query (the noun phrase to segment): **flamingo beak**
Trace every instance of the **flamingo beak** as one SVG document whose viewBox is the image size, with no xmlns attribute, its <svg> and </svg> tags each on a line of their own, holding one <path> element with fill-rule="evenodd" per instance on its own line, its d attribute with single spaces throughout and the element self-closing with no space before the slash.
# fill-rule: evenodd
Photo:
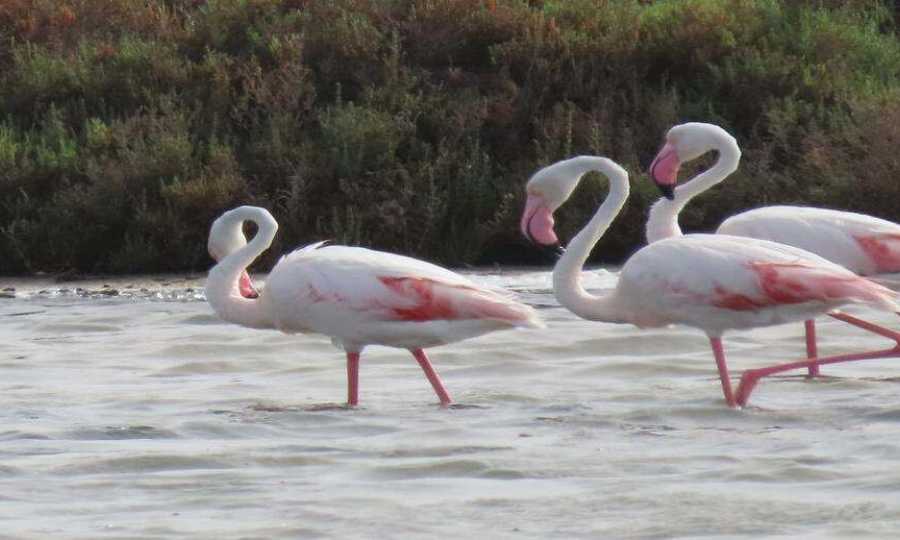
<svg viewBox="0 0 900 540">
<path fill-rule="evenodd" d="M 238 284 L 240 293 L 243 298 L 254 299 L 259 298 L 259 293 L 255 288 L 249 275 L 246 271 L 242 271 Z"/>
<path fill-rule="evenodd" d="M 651 178 L 664 196 L 670 200 L 674 199 L 674 189 L 677 183 L 677 177 L 681 162 L 678 157 L 677 151 L 672 143 L 666 143 L 662 148 L 654 159 L 650 166 L 649 172 Z"/>
<path fill-rule="evenodd" d="M 558 243 L 558 239 L 553 229 L 554 224 L 554 220 L 552 212 L 540 196 L 532 195 L 528 195 L 525 208 L 520 223 L 520 227 L 523 234 L 529 241 L 539 245 L 548 245 Z"/>
<path fill-rule="evenodd" d="M 525 208 L 520 223 L 521 232 L 530 242 L 540 247 L 549 249 L 553 254 L 559 256 L 565 251 L 561 246 L 553 228 L 555 223 L 552 212 L 542 197 L 535 195 L 528 195 Z"/>
</svg>

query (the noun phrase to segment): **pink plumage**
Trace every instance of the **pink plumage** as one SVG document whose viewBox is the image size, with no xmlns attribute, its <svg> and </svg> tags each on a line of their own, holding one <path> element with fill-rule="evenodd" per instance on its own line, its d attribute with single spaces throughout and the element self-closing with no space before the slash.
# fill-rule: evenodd
<svg viewBox="0 0 900 540">
<path fill-rule="evenodd" d="M 642 326 L 657 326 L 673 323 L 687 324 L 703 329 L 711 336 L 717 337 L 727 330 L 751 328 L 798 320 L 819 314 L 848 303 L 866 303 L 887 310 L 899 309 L 892 291 L 815 255 L 793 247 L 766 241 L 724 235 L 693 234 L 658 241 L 640 250 L 626 262 L 621 271 L 619 284 L 614 292 L 627 319 L 640 322 Z"/>
<path fill-rule="evenodd" d="M 724 220 L 716 232 L 727 234 L 765 239 L 799 247 L 824 257 L 861 275 L 900 272 L 900 225 L 886 220 L 862 214 L 822 208 L 791 206 L 767 206 L 737 214 Z"/>
<path fill-rule="evenodd" d="M 580 283 L 580 272 L 591 251 L 620 211 L 629 193 L 628 176 L 624 169 L 606 158 L 579 156 L 543 168 L 533 175 L 526 187 L 528 198 L 520 224 L 524 236 L 538 243 L 555 242 L 550 216 L 567 200 L 584 174 L 589 171 L 599 171 L 610 179 L 609 194 L 588 224 L 571 240 L 553 272 L 554 292 L 562 305 L 580 317 L 591 320 L 634 324 L 640 327 L 655 327 L 673 324 L 684 324 L 703 330 L 710 339 L 726 401 L 731 406 L 745 404 L 754 383 L 742 384 L 736 396 L 732 389 L 721 339 L 725 331 L 760 327 L 807 319 L 850 303 L 866 303 L 882 309 L 898 311 L 895 293 L 817 255 L 795 247 L 768 241 L 721 234 L 681 234 L 665 223 L 652 231 L 658 238 L 632 255 L 622 267 L 616 287 L 604 295 L 596 296 L 585 291 Z M 677 171 L 679 153 L 704 153 L 703 144 L 687 144 L 684 151 L 675 140 L 667 142 L 653 168 L 670 181 Z M 668 192 L 675 200 L 665 202 L 679 203 L 677 192 Z"/>
<path fill-rule="evenodd" d="M 284 257 L 272 270 L 260 297 L 270 314 L 274 327 L 287 332 L 310 331 L 329 335 L 341 347 L 350 350 L 373 344 L 408 348 L 438 345 L 496 330 L 518 326 L 532 327 L 539 326 L 534 310 L 512 299 L 510 295 L 485 288 L 454 272 L 417 259 L 363 248 L 319 244 L 297 250 Z"/>
<path fill-rule="evenodd" d="M 868 280 L 862 280 L 855 276 L 900 271 L 900 225 L 866 215 L 828 209 L 794 206 L 770 206 L 741 213 L 725 220 L 717 230 L 717 236 L 746 237 L 746 242 L 770 241 L 782 246 L 803 250 L 809 255 L 815 255 L 855 274 L 838 276 L 829 271 L 823 274 L 820 267 L 797 264 L 752 263 L 766 294 L 762 298 L 723 288 L 717 291 L 716 305 L 740 311 L 763 311 L 776 302 L 784 305 L 801 304 L 815 298 L 824 303 L 840 298 L 872 304 L 883 309 L 896 311 L 892 292 Z M 650 176 L 665 196 L 652 206 L 646 229 L 648 243 L 654 243 L 663 239 L 683 237 L 678 221 L 678 214 L 690 200 L 722 181 L 737 169 L 741 153 L 735 139 L 721 128 L 712 124 L 688 123 L 670 128 L 665 143 L 650 166 Z M 809 377 L 818 376 L 820 364 L 897 355 L 900 351 L 900 333 L 842 314 L 828 312 L 831 316 L 877 334 L 897 340 L 898 348 L 826 359 L 819 358 L 816 337 L 816 328 L 812 313 L 805 322 Z M 682 162 L 694 159 L 712 150 L 718 151 L 718 158 L 712 167 L 677 187 L 677 174 Z M 796 362 L 746 373 L 737 399 L 746 400 L 757 377 L 796 367 Z M 714 351 L 724 364 L 724 351 L 714 343 Z"/>
<path fill-rule="evenodd" d="M 450 398 L 422 349 L 513 327 L 540 327 L 541 323 L 533 309 L 516 301 L 507 293 L 485 288 L 454 272 L 417 259 L 363 248 L 329 245 L 320 242 L 297 250 L 283 257 L 271 271 L 263 288 L 255 290 L 244 269 L 271 244 L 278 224 L 263 208 L 243 207 L 225 213 L 214 223 L 210 235 L 209 252 L 221 262 L 211 270 L 207 286 L 207 297 L 214 310 L 225 320 L 256 328 L 274 328 L 288 333 L 309 332 L 324 334 L 347 353 L 349 405 L 357 404 L 359 354 L 365 346 L 375 344 L 409 349 L 422 367 L 444 406 L 450 402 Z M 248 245 L 240 226 L 247 220 L 254 221 L 260 230 Z"/>
</svg>

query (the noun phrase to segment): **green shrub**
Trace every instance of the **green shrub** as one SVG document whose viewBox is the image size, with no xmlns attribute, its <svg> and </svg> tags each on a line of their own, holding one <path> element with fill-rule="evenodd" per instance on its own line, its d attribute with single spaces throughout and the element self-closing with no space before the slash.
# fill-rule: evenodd
<svg viewBox="0 0 900 540">
<path fill-rule="evenodd" d="M 185 2 L 170 0 L 10 0 L 0 3 L 0 254 L 0 274 L 43 271 L 138 272 L 204 268 L 210 264 L 204 245 L 210 222 L 225 209 L 246 202 L 271 208 L 282 224 L 274 249 L 259 262 L 264 269 L 283 251 L 322 238 L 397 251 L 451 264 L 535 260 L 516 229 L 524 181 L 540 166 L 577 154 L 608 155 L 631 171 L 633 197 L 597 251 L 601 261 L 619 261 L 642 243 L 646 208 L 657 196 L 643 172 L 669 126 L 687 120 L 718 122 L 737 136 L 745 155 L 735 177 L 684 211 L 684 229 L 713 229 L 725 215 L 759 204 L 804 203 L 866 211 L 894 220 L 900 168 L 893 145 L 900 139 L 900 50 L 890 3 L 873 0 L 379 0 L 212 0 Z M 605 183 L 591 174 L 558 218 L 560 236 L 569 238 L 585 221 L 605 194 Z"/>
</svg>

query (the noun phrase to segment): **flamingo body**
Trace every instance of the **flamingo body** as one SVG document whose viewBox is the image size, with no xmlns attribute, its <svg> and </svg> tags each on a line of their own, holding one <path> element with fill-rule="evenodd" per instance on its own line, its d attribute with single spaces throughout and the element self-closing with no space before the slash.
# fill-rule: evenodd
<svg viewBox="0 0 900 540">
<path fill-rule="evenodd" d="M 268 306 L 274 327 L 288 333 L 311 332 L 329 335 L 343 350 L 355 352 L 370 344 L 414 349 L 445 344 L 497 330 L 519 326 L 533 327 L 538 325 L 533 310 L 498 293 L 475 284 L 461 275 L 435 265 L 408 257 L 363 248 L 342 246 L 324 246 L 319 243 L 298 250 L 282 258 L 271 271 L 259 298 Z"/>
<path fill-rule="evenodd" d="M 678 323 L 701 329 L 710 336 L 719 336 L 727 330 L 760 327 L 806 319 L 851 302 L 871 303 L 889 309 L 896 308 L 890 291 L 816 255 L 786 245 L 725 235 L 692 234 L 658 241 L 641 249 L 624 264 L 615 293 L 629 314 L 629 321 L 639 326 L 659 326 Z"/>
<path fill-rule="evenodd" d="M 628 172 L 607 158 L 581 156 L 546 167 L 533 175 L 526 187 L 528 198 L 520 224 L 523 235 L 538 244 L 556 242 L 552 213 L 566 201 L 584 174 L 591 169 L 601 172 L 610 179 L 609 193 L 590 221 L 571 241 L 553 271 L 554 292 L 561 305 L 585 319 L 652 327 L 680 323 L 703 330 L 710 339 L 726 402 L 731 406 L 745 404 L 759 374 L 752 375 L 734 394 L 720 337 L 727 330 L 760 327 L 807 319 L 849 303 L 866 303 L 885 310 L 898 310 L 894 292 L 806 250 L 770 241 L 719 234 L 681 234 L 675 221 L 663 217 L 675 215 L 686 197 L 678 198 L 679 189 L 669 189 L 665 203 L 656 205 L 655 225 L 650 232 L 657 240 L 639 250 L 625 262 L 614 290 L 598 297 L 589 293 L 580 284 L 580 274 L 589 254 L 623 207 L 629 193 Z M 662 177 L 671 187 L 678 168 L 678 148 L 669 140 L 651 167 L 651 177 Z M 703 153 L 703 146 L 688 139 L 686 154 Z M 711 179 L 732 165 L 726 165 L 706 177 Z M 679 188 L 684 195 L 687 186 Z"/>
<path fill-rule="evenodd" d="M 459 274 L 429 263 L 408 257 L 356 247 L 328 246 L 321 242 L 304 247 L 282 257 L 270 273 L 265 286 L 257 291 L 246 271 L 247 266 L 271 245 L 277 230 L 277 221 L 263 208 L 244 206 L 227 212 L 214 222 L 210 232 L 208 250 L 219 263 L 210 271 L 206 289 L 207 301 L 222 319 L 248 327 L 277 329 L 287 333 L 318 333 L 326 335 L 347 353 L 348 405 L 357 405 L 360 352 L 367 345 L 373 344 L 410 349 L 444 406 L 450 403 L 450 397 L 422 348 L 448 343 L 498 330 L 516 327 L 540 327 L 541 323 L 533 309 L 514 300 L 508 295 L 477 285 Z M 248 243 L 242 231 L 244 221 L 253 221 L 259 227 L 256 236 Z"/>
<path fill-rule="evenodd" d="M 850 212 L 799 206 L 769 206 L 741 213 L 724 221 L 717 230 L 717 234 L 738 236 L 758 240 L 772 241 L 804 250 L 861 275 L 900 271 L 900 226 L 885 220 Z M 665 142 L 650 166 L 650 176 L 665 196 L 651 207 L 646 232 L 648 242 L 653 243 L 661 239 L 683 236 L 677 220 L 679 212 L 693 198 L 722 181 L 737 169 L 741 153 L 735 139 L 719 126 L 703 123 L 685 123 L 669 129 Z M 821 364 L 894 356 L 900 354 L 900 333 L 879 326 L 844 314 L 829 311 L 828 315 L 863 329 L 898 341 L 896 348 L 828 358 L 818 357 L 815 320 L 810 316 L 805 322 L 808 375 L 817 376 Z M 719 155 L 714 165 L 682 185 L 678 185 L 678 171 L 683 162 L 692 160 L 714 149 Z M 794 362 L 760 370 L 745 371 L 738 394 L 738 402 L 746 401 L 758 377 L 794 368 L 802 364 Z M 827 279 L 819 282 L 833 293 L 839 290 L 847 291 L 852 281 Z M 754 309 L 759 305 L 756 300 L 735 296 L 728 301 L 734 307 Z M 720 343 L 712 343 L 725 388 L 724 354 Z M 777 294 L 779 298 L 793 295 L 793 289 L 805 288 L 810 282 L 805 278 Z M 783 275 L 785 268 L 769 268 L 764 275 Z"/>
<path fill-rule="evenodd" d="M 746 211 L 728 218 L 716 230 L 720 233 L 769 240 L 798 247 L 817 254 L 860 275 L 873 275 L 883 273 L 900 272 L 900 225 L 886 220 L 858 213 L 821 208 L 794 206 L 769 206 Z"/>
<path fill-rule="evenodd" d="M 900 271 L 900 225 L 886 220 L 852 212 L 801 206 L 768 206 L 743 212 L 727 219 L 717 228 L 717 233 L 768 240 L 797 247 L 818 255 L 861 275 L 869 275 Z M 689 201 L 721 182 L 737 169 L 741 153 L 735 139 L 719 126 L 703 123 L 686 123 L 671 128 L 667 135 L 667 141 L 650 165 L 650 176 L 666 196 L 652 206 L 646 229 L 648 242 L 683 234 L 677 221 L 679 213 Z M 713 150 L 718 151 L 719 157 L 713 166 L 682 185 L 677 185 L 680 165 Z"/>
</svg>

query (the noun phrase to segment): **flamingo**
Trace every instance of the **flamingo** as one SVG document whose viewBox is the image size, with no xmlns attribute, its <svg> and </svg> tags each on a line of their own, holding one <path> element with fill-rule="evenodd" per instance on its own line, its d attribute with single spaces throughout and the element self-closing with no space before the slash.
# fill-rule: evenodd
<svg viewBox="0 0 900 540">
<path fill-rule="evenodd" d="M 252 328 L 276 329 L 286 333 L 320 333 L 331 337 L 333 344 L 347 352 L 348 406 L 358 405 L 358 379 L 360 355 L 365 345 L 374 344 L 408 349 L 421 367 L 443 406 L 451 404 L 451 398 L 423 349 L 509 328 L 542 326 L 534 310 L 501 293 L 479 286 L 457 273 L 417 259 L 363 248 L 314 243 L 283 256 L 271 271 L 263 288 L 256 289 L 245 269 L 271 245 L 278 228 L 277 222 L 266 209 L 250 206 L 242 206 L 226 212 L 212 223 L 208 243 L 209 254 L 218 262 L 210 271 L 205 288 L 207 300 L 217 315 L 227 321 Z M 246 221 L 254 222 L 259 230 L 248 244 L 241 227 Z"/>
<path fill-rule="evenodd" d="M 733 392 L 721 338 L 726 331 L 768 326 L 812 317 L 849 303 L 863 303 L 894 312 L 899 308 L 892 291 L 807 251 L 769 241 L 715 234 L 692 234 L 661 239 L 638 250 L 623 265 L 616 287 L 608 293 L 598 296 L 587 293 L 580 283 L 580 272 L 592 249 L 621 210 L 629 194 L 628 174 L 622 167 L 605 157 L 580 156 L 545 167 L 534 174 L 526 185 L 527 200 L 520 224 L 523 235 L 537 245 L 557 245 L 553 214 L 570 196 L 584 174 L 589 171 L 598 171 L 610 179 L 609 193 L 591 220 L 571 241 L 552 272 L 555 296 L 563 306 L 584 319 L 616 323 L 630 323 L 642 328 L 683 324 L 703 330 L 709 339 L 718 370 L 724 398 L 728 406 L 745 406 L 759 377 L 768 374 L 761 370 L 749 370 L 743 374 L 738 390 Z"/>
<path fill-rule="evenodd" d="M 900 271 L 900 225 L 867 215 L 829 209 L 798 206 L 768 206 L 747 211 L 728 218 L 718 228 L 716 233 L 768 240 L 797 247 L 821 256 L 858 274 L 867 276 L 882 273 Z M 682 235 L 678 222 L 678 214 L 689 201 L 722 181 L 737 169 L 741 153 L 735 138 L 717 125 L 705 123 L 686 123 L 672 127 L 667 134 L 665 143 L 650 166 L 650 175 L 665 196 L 652 206 L 646 229 L 647 240 L 651 243 L 659 239 Z M 678 171 L 681 163 L 695 159 L 712 150 L 718 151 L 718 158 L 714 166 L 676 188 Z M 809 318 L 805 323 L 807 357 L 818 357 L 815 321 Z M 896 352 L 900 352 L 900 334 L 879 326 L 878 333 L 898 342 Z M 809 377 L 819 375 L 818 363 L 808 366 Z"/>
</svg>

